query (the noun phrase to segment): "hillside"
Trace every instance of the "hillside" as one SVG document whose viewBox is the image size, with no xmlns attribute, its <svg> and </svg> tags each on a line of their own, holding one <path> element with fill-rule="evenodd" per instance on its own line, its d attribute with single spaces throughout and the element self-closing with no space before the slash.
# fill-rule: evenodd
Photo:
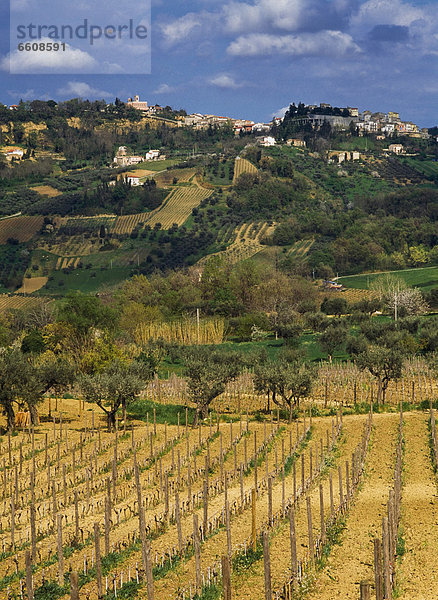
<svg viewBox="0 0 438 600">
<path fill-rule="evenodd" d="M 174 128 L 175 122 L 142 118 L 121 106 L 94 111 L 79 104 L 65 103 L 55 116 L 41 107 L 36 120 L 12 124 L 4 141 L 29 149 L 27 159 L 0 166 L 0 214 L 18 216 L 0 221 L 0 251 L 5 258 L 0 283 L 5 291 L 20 290 L 24 277 L 47 278 L 46 285 L 27 285 L 35 294 L 61 296 L 71 289 L 94 292 L 111 287 L 134 274 L 188 267 L 217 254 L 234 264 L 250 258 L 263 266 L 275 265 L 286 273 L 324 278 L 358 273 L 434 266 L 438 261 L 438 240 L 433 230 L 437 212 L 438 182 L 434 142 L 421 142 L 421 148 L 410 156 L 386 155 L 380 142 L 333 133 L 328 141 L 316 136 L 308 141 L 308 149 L 291 147 L 283 143 L 271 148 L 258 148 L 252 135 L 236 138 L 226 129 L 217 128 L 211 132 Z M 155 146 L 165 155 L 167 160 L 140 164 L 129 168 L 111 168 L 112 156 L 119 145 L 127 145 L 129 153 L 140 154 Z M 357 151 L 358 160 L 337 163 L 340 151 Z M 124 178 L 127 174 L 141 177 L 141 186 L 131 186 Z M 199 152 L 187 158 L 195 142 Z M 436 286 L 432 280 L 424 289 L 428 292 Z"/>
</svg>

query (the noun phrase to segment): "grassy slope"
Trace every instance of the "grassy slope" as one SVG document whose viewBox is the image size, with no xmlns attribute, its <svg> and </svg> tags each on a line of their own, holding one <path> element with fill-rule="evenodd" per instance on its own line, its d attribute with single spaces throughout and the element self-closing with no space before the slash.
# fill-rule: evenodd
<svg viewBox="0 0 438 600">
<path fill-rule="evenodd" d="M 130 277 L 132 271 L 132 267 L 113 267 L 113 269 L 99 270 L 101 269 L 78 269 L 73 271 L 67 275 L 60 271 L 54 271 L 46 286 L 39 291 L 37 295 L 64 295 L 67 291 L 76 290 L 86 293 L 94 293 L 107 287 L 112 286 Z"/>
<path fill-rule="evenodd" d="M 408 285 L 421 288 L 424 291 L 428 291 L 438 286 L 438 266 L 402 270 L 400 271 L 391 271 L 390 273 L 403 279 Z M 377 273 L 375 274 L 363 274 L 355 276 L 340 277 L 339 280 L 344 286 L 357 289 L 368 289 L 373 280 L 382 275 L 382 274 Z"/>
</svg>

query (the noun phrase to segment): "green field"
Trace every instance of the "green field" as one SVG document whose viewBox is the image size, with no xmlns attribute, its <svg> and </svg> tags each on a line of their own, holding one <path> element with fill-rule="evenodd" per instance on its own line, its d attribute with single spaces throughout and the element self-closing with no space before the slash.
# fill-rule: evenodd
<svg viewBox="0 0 438 600">
<path fill-rule="evenodd" d="M 434 177 L 438 176 L 438 162 L 433 160 L 421 160 L 410 158 L 403 160 L 412 168 L 430 177 Z"/>
<path fill-rule="evenodd" d="M 146 161 L 134 166 L 129 169 L 131 170 L 138 170 L 136 169 L 155 171 L 162 171 L 181 162 L 181 159 L 165 159 L 167 160 L 150 161 Z"/>
<path fill-rule="evenodd" d="M 132 271 L 132 267 L 113 267 L 113 269 L 107 269 L 103 270 L 95 268 L 87 269 L 77 269 L 71 272 L 67 275 L 62 271 L 57 271 L 53 272 L 45 287 L 40 290 L 34 295 L 48 295 L 55 296 L 64 295 L 68 291 L 75 290 L 84 293 L 94 293 L 117 284 L 130 277 Z"/>
<path fill-rule="evenodd" d="M 429 291 L 434 288 L 438 287 L 438 266 L 433 266 L 424 268 L 410 269 L 390 272 L 390 273 L 403 279 L 409 286 L 421 288 L 422 291 Z M 348 288 L 361 289 L 369 289 L 370 284 L 378 277 L 382 276 L 381 272 L 376 274 L 363 274 L 355 276 L 340 277 L 338 281 Z"/>
<path fill-rule="evenodd" d="M 232 184 L 233 179 L 232 172 L 234 165 L 234 160 L 229 160 L 220 163 L 216 173 L 214 173 L 212 167 L 206 168 L 205 181 L 214 185 L 223 186 L 228 186 Z M 223 177 L 220 175 L 223 174 Z"/>
</svg>

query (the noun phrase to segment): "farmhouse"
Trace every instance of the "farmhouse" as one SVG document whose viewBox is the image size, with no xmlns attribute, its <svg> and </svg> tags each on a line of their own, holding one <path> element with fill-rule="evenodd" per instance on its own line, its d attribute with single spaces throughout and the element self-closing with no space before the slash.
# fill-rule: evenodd
<svg viewBox="0 0 438 600">
<path fill-rule="evenodd" d="M 146 154 L 145 159 L 146 157 L 146 161 L 154 160 L 158 160 L 160 157 L 160 151 L 158 150 L 149 150 Z"/>
<path fill-rule="evenodd" d="M 20 148 L 11 148 L 4 152 L 4 154 L 7 160 L 11 161 L 14 159 L 18 159 L 18 160 L 22 159 L 24 155 L 24 151 Z"/>
<path fill-rule="evenodd" d="M 270 136 L 266 136 L 268 137 L 263 137 L 258 139 L 258 143 L 262 146 L 267 147 L 272 147 L 272 146 L 276 145 L 276 143 L 275 138 L 274 138 Z"/>
<path fill-rule="evenodd" d="M 298 139 L 288 139 L 286 143 L 289 146 L 304 148 L 306 147 L 306 143 L 304 140 Z"/>
<path fill-rule="evenodd" d="M 129 175 L 126 177 L 126 181 L 133 186 L 137 186 L 141 185 L 140 177 L 139 176 Z"/>
<path fill-rule="evenodd" d="M 127 146 L 120 146 L 113 161 L 114 166 L 124 167 L 140 163 L 144 161 L 144 159 L 142 156 L 128 155 Z"/>
<path fill-rule="evenodd" d="M 404 148 L 402 144 L 391 144 L 389 147 L 389 151 L 395 154 L 400 154 L 404 153 Z"/>
<path fill-rule="evenodd" d="M 360 160 L 360 153 L 356 151 L 349 152 L 347 151 L 331 151 L 329 154 L 329 162 L 335 162 L 342 163 L 346 161 L 355 161 Z"/>
</svg>

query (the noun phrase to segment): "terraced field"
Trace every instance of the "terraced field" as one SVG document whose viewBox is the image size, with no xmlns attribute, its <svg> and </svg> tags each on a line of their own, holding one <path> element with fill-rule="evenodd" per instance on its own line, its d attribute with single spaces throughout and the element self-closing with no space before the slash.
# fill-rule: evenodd
<svg viewBox="0 0 438 600">
<path fill-rule="evenodd" d="M 38 305 L 42 300 L 38 298 L 32 297 L 27 297 L 15 295 L 14 296 L 4 295 L 0 295 L 0 313 L 10 310 L 22 309 L 27 308 Z"/>
<path fill-rule="evenodd" d="M 181 227 L 191 214 L 193 208 L 197 207 L 201 202 L 212 194 L 212 191 L 196 186 L 193 185 L 189 186 L 175 187 L 165 200 L 161 207 L 151 213 L 146 223 L 152 227 L 160 222 L 162 229 L 169 229 L 174 223 Z"/>
<path fill-rule="evenodd" d="M 235 184 L 239 176 L 244 173 L 257 173 L 258 171 L 256 167 L 252 163 L 245 159 L 238 157 L 235 162 L 234 176 L 233 180 L 233 184 Z"/>
<path fill-rule="evenodd" d="M 265 221 L 260 223 L 245 223 L 235 229 L 230 236 L 235 240 L 230 244 L 226 250 L 216 253 L 218 255 L 224 256 L 233 264 L 252 257 L 266 247 L 261 244 L 262 238 L 271 234 L 275 228 L 275 224 L 270 225 Z M 200 260 L 200 265 L 206 262 L 211 255 Z"/>
<path fill-rule="evenodd" d="M 148 221 L 149 215 L 146 213 L 139 213 L 137 214 L 122 216 L 117 217 L 117 218 L 111 229 L 111 233 L 118 234 L 130 234 L 138 225 L 146 223 Z"/>
<path fill-rule="evenodd" d="M 29 241 L 41 230 L 44 219 L 42 216 L 18 216 L 0 220 L 0 244 L 5 244 L 9 238 L 17 239 L 20 243 Z"/>
</svg>

